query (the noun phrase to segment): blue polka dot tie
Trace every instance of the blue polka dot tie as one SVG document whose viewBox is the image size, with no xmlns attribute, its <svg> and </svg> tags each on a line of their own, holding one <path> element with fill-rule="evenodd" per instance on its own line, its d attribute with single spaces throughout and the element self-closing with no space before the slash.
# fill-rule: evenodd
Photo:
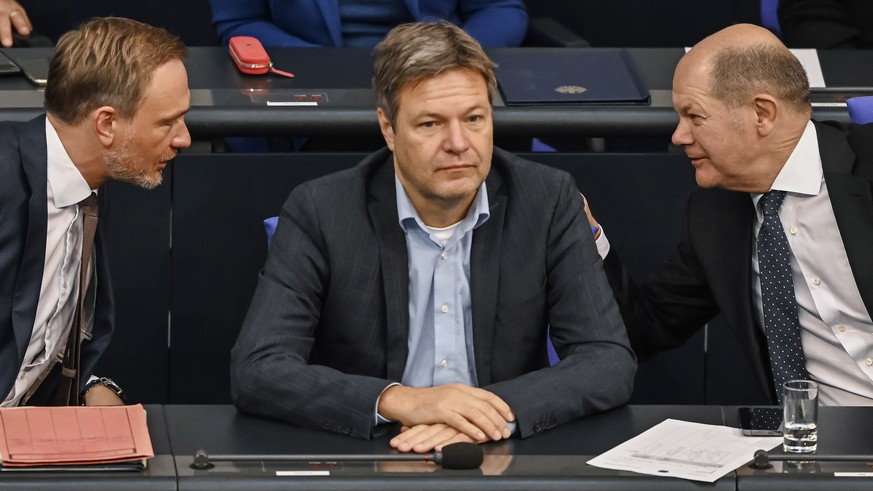
<svg viewBox="0 0 873 491">
<path fill-rule="evenodd" d="M 777 397 L 781 404 L 782 396 L 782 383 L 788 380 L 809 378 L 805 365 L 805 358 L 801 344 L 800 331 L 790 260 L 790 248 L 778 214 L 786 192 L 773 190 L 763 195 L 758 202 L 764 216 L 757 240 L 757 247 L 765 329 L 769 355 Z"/>
</svg>

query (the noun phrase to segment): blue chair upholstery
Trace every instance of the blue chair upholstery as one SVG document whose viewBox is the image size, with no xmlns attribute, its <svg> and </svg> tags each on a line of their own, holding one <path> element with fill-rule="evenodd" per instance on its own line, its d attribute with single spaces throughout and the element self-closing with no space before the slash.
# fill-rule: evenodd
<svg viewBox="0 0 873 491">
<path fill-rule="evenodd" d="M 274 216 L 264 220 L 263 222 L 267 239 L 268 250 L 271 244 L 271 241 L 276 229 L 278 221 L 278 216 Z"/>
<path fill-rule="evenodd" d="M 560 360 L 551 341 L 550 336 L 547 339 L 547 350 L 549 362 L 550 366 L 557 364 Z"/>
<path fill-rule="evenodd" d="M 850 117 L 853 123 L 860 124 L 865 124 L 873 122 L 873 96 L 864 96 L 846 99 L 846 101 Z"/>
<path fill-rule="evenodd" d="M 778 9 L 779 0 L 761 0 L 760 5 L 761 25 L 769 30 L 778 36 L 782 35 L 778 19 L 777 11 Z"/>
</svg>

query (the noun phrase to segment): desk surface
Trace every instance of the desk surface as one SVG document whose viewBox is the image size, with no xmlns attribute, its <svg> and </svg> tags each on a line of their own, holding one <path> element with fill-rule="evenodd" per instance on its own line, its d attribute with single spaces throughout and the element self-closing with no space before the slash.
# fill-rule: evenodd
<svg viewBox="0 0 873 491">
<path fill-rule="evenodd" d="M 195 449 L 203 449 L 212 454 L 351 454 L 374 455 L 391 453 L 387 436 L 367 441 L 309 430 L 240 414 L 232 406 L 165 406 L 166 416 L 177 466 L 180 490 L 219 489 L 476 489 L 480 490 L 527 489 L 695 489 L 701 486 L 693 482 L 597 468 L 584 463 L 591 457 L 603 452 L 670 417 L 711 424 L 723 424 L 722 412 L 719 406 L 628 406 L 584 419 L 534 437 L 484 445 L 486 457 L 481 469 L 467 471 L 447 470 L 425 463 L 344 463 L 331 467 L 300 464 L 240 463 L 217 463 L 214 469 L 204 471 L 190 469 Z M 330 470 L 330 476 L 310 476 L 276 477 L 276 470 Z M 715 483 L 714 489 L 735 489 L 735 477 L 731 474 Z"/>
<path fill-rule="evenodd" d="M 739 425 L 736 407 L 705 406 L 627 406 L 586 418 L 524 440 L 513 438 L 506 442 L 483 445 L 485 461 L 479 470 L 446 470 L 428 463 L 349 463 L 333 464 L 219 463 L 211 470 L 195 470 L 190 467 L 195 450 L 202 449 L 212 454 L 344 454 L 377 455 L 390 453 L 387 436 L 368 441 L 298 428 L 289 425 L 244 415 L 227 405 L 193 405 L 185 406 L 147 406 L 149 427 L 156 455 L 146 471 L 130 473 L 65 472 L 0 473 L 0 489 L 67 490 L 171 490 L 374 489 L 383 490 L 434 489 L 476 489 L 482 491 L 494 489 L 532 489 L 655 490 L 720 489 L 728 490 L 871 489 L 871 477 L 836 477 L 833 473 L 871 471 L 863 462 L 789 464 L 775 461 L 773 469 L 757 470 L 744 466 L 711 484 L 597 468 L 585 464 L 587 460 L 643 432 L 667 418 L 713 424 Z M 819 454 L 873 454 L 873 408 L 842 408 L 820 407 Z M 330 471 L 328 476 L 276 476 L 277 470 Z"/>
<path fill-rule="evenodd" d="M 373 96 L 370 88 L 371 58 L 367 49 L 349 48 L 276 48 L 269 51 L 276 66 L 297 73 L 295 80 L 269 75 L 256 76 L 239 74 L 223 47 L 191 47 L 186 63 L 192 95 L 192 109 L 185 119 L 194 137 L 264 134 L 348 135 L 379 135 Z M 644 85 L 651 91 L 652 104 L 636 106 L 599 106 L 595 105 L 506 107 L 498 97 L 495 101 L 495 132 L 502 137 L 521 135 L 619 136 L 668 136 L 678 120 L 671 106 L 670 90 L 673 69 L 683 53 L 682 48 L 634 48 L 629 50 Z M 873 76 L 873 51 L 821 51 L 819 56 L 826 83 L 830 86 L 847 87 L 861 85 L 869 86 Z M 25 121 L 42 112 L 42 93 L 21 76 L 0 78 L 0 119 Z M 845 105 L 836 105 L 814 107 L 814 118 L 849 121 Z M 52 50 L 44 48 L 17 48 L 4 51 L 12 58 L 47 57 Z M 267 107 L 267 100 L 280 103 L 313 105 Z M 515 48 L 541 51 L 578 48 Z M 317 102 L 311 99 L 312 94 L 321 97 Z"/>
<path fill-rule="evenodd" d="M 867 490 L 873 489 L 873 475 L 866 477 L 835 477 L 834 472 L 873 472 L 873 462 L 782 462 L 773 461 L 773 468 L 765 470 L 758 470 L 745 466 L 737 469 L 737 489 L 755 491 L 813 489 Z M 865 407 L 819 407 L 817 455 L 873 455 L 873 426 L 871 422 L 873 408 Z M 725 423 L 730 426 L 739 427 L 737 407 L 724 407 Z M 772 453 L 782 453 L 778 447 Z"/>
</svg>

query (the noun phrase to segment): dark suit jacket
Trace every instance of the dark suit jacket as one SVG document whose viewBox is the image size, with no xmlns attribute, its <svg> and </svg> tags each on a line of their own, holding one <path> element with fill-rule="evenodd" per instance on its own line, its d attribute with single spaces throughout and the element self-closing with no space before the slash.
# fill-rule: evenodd
<svg viewBox="0 0 873 491">
<path fill-rule="evenodd" d="M 5 398 L 11 389 L 20 367 L 32 332 L 44 269 L 47 229 L 47 157 L 44 115 L 25 123 L 0 123 L 0 398 Z M 102 230 L 99 224 L 95 241 L 97 264 L 97 295 L 92 339 L 84 341 L 81 348 L 80 386 L 90 376 L 98 359 L 108 345 L 112 330 L 112 299 Z M 54 370 L 31 400 L 35 404 L 47 402 L 57 382 L 56 374 L 58 370 Z M 106 209 L 101 203 L 101 221 Z"/>
<path fill-rule="evenodd" d="M 213 21 L 222 43 L 226 44 L 231 36 L 244 35 L 256 37 L 267 47 L 278 46 L 310 47 L 315 46 L 342 47 L 343 43 L 339 4 L 338 0 L 210 0 L 213 16 Z M 525 35 L 527 26 L 527 14 L 522 0 L 403 0 L 415 20 L 445 19 L 462 27 L 484 46 L 489 47 L 519 46 Z"/>
<path fill-rule="evenodd" d="M 873 49 L 873 3 L 869 0 L 779 0 L 778 13 L 782 39 L 790 48 L 847 49 Z"/>
<path fill-rule="evenodd" d="M 758 322 L 752 295 L 751 264 L 755 210 L 748 193 L 716 189 L 697 189 L 690 195 L 685 232 L 676 255 L 663 266 L 651 281 L 638 288 L 625 273 L 616 255 L 610 253 L 605 262 L 606 271 L 619 303 L 633 348 L 640 357 L 678 346 L 719 313 L 723 315 L 743 347 L 755 375 L 755 383 L 776 402 L 763 328 Z M 873 125 L 845 127 L 827 123 L 815 123 L 826 184 L 836 219 L 856 281 L 868 312 L 873 312 Z"/>
<path fill-rule="evenodd" d="M 408 352 L 408 262 L 405 236 L 398 222 L 391 154 L 384 148 L 354 168 L 296 187 L 283 207 L 268 258 L 231 358 L 231 385 L 233 400 L 240 410 L 309 427 L 367 438 L 371 435 L 377 399 L 387 384 L 401 380 Z M 625 403 L 631 394 L 635 363 L 582 210 L 581 198 L 569 174 L 522 160 L 496 148 L 490 173 L 486 180 L 491 218 L 474 231 L 471 254 L 472 329 L 478 385 L 502 397 L 516 414 L 521 436 L 525 437 L 587 414 Z M 549 368 L 546 347 L 546 324 L 562 362 Z"/>
</svg>

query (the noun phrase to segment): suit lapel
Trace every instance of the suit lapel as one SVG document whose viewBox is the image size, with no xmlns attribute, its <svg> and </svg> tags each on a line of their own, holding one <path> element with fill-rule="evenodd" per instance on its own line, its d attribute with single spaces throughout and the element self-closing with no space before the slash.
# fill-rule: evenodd
<svg viewBox="0 0 873 491">
<path fill-rule="evenodd" d="M 499 285 L 501 248 L 506 206 L 506 197 L 499 174 L 493 167 L 486 180 L 486 187 L 488 192 L 490 218 L 473 232 L 470 262 L 473 343 L 478 382 L 480 387 L 491 384 L 491 372 L 496 313 Z M 499 158 L 495 155 L 494 161 Z"/>
<path fill-rule="evenodd" d="M 722 271 L 724 276 L 718 280 L 718 287 L 729 300 L 727 304 L 737 310 L 722 311 L 726 319 L 734 319 L 731 323 L 736 325 L 738 339 L 743 347 L 747 347 L 752 370 L 759 385 L 769 394 L 773 393 L 766 342 L 766 338 L 754 312 L 756 308 L 752 291 L 752 272 L 753 223 L 756 221 L 753 203 L 748 193 L 718 189 L 707 192 L 720 197 L 710 213 L 701 219 L 706 222 L 691 224 L 697 230 L 706 230 L 702 237 L 710 237 L 699 246 L 713 249 L 713 256 L 722 265 L 716 269 Z"/>
<path fill-rule="evenodd" d="M 873 315 L 873 277 L 870 273 L 873 269 L 873 197 L 870 180 L 853 174 L 860 166 L 873 164 L 857 159 L 843 132 L 829 126 L 818 124 L 816 126 L 822 163 L 831 203 L 856 283 L 869 315 Z M 870 144 L 865 141 L 858 144 Z"/>
<path fill-rule="evenodd" d="M 368 204 L 368 210 L 378 243 L 386 310 L 387 379 L 401 381 L 408 354 L 408 333 L 409 311 L 408 288 L 408 256 L 405 236 L 398 222 L 393 166 L 391 155 L 381 151 L 378 155 L 382 163 L 373 175 L 370 185 L 371 200 Z"/>
<path fill-rule="evenodd" d="M 45 117 L 39 117 L 25 124 L 21 129 L 19 144 L 23 168 L 31 190 L 27 231 L 12 307 L 12 322 L 18 349 L 19 362 L 23 357 L 32 333 L 44 269 L 47 226 L 47 154 L 45 136 Z"/>
</svg>

